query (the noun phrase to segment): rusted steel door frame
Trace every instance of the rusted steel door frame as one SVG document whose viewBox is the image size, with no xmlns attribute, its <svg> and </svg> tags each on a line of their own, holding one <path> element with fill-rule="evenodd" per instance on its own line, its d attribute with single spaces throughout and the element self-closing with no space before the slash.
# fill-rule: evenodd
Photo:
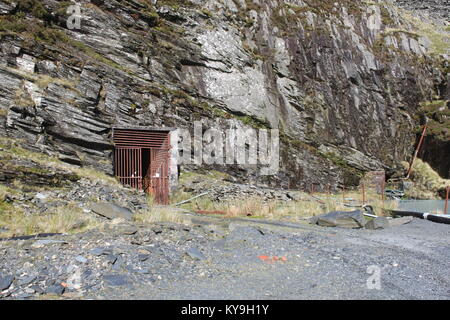
<svg viewBox="0 0 450 320">
<path fill-rule="evenodd" d="M 155 197 L 155 202 L 161 204 L 168 204 L 169 200 L 169 182 L 170 144 L 170 138 L 169 131 L 158 131 L 131 129 L 113 129 L 113 139 L 115 147 L 114 164 L 114 170 L 116 176 L 122 184 L 153 194 Z M 149 158 L 148 163 L 143 160 L 143 150 L 149 150 Z M 148 165 L 148 169 L 143 167 Z M 143 174 L 146 169 L 146 175 Z"/>
<path fill-rule="evenodd" d="M 115 173 L 116 176 L 122 184 L 138 189 L 142 189 L 142 148 L 125 148 L 121 147 L 115 149 L 115 155 L 114 159 Z"/>
</svg>

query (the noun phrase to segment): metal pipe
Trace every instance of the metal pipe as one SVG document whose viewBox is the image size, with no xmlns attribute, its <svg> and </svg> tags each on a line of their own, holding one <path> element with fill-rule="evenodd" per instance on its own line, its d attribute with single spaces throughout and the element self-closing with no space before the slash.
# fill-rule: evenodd
<svg viewBox="0 0 450 320">
<path fill-rule="evenodd" d="M 444 215 L 447 215 L 448 213 L 448 203 L 450 190 L 450 186 L 447 186 L 446 191 L 446 198 L 445 202 Z"/>
<path fill-rule="evenodd" d="M 412 171 L 412 168 L 416 158 L 417 158 L 419 152 L 423 142 L 427 129 L 427 125 L 425 125 L 418 145 L 415 152 L 410 164 L 407 174 L 406 179 L 409 179 L 410 175 Z"/>
<path fill-rule="evenodd" d="M 425 219 L 430 221 L 439 223 L 450 224 L 450 218 L 443 216 L 434 215 L 434 214 L 416 212 L 402 211 L 394 210 L 390 210 L 391 214 L 395 216 L 410 216 L 422 219 Z"/>
<path fill-rule="evenodd" d="M 187 203 L 198 198 L 206 195 L 210 193 L 211 192 L 205 192 L 201 194 L 186 200 L 180 202 L 174 205 L 175 206 L 179 206 L 179 205 Z"/>
<path fill-rule="evenodd" d="M 364 205 L 365 201 L 365 185 L 363 181 L 362 183 L 362 202 Z"/>
</svg>

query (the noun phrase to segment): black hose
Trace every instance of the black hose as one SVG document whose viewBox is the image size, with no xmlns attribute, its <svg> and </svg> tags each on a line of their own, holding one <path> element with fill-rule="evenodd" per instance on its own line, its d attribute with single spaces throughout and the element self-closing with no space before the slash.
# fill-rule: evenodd
<svg viewBox="0 0 450 320">
<path fill-rule="evenodd" d="M 450 224 L 450 218 L 448 217 L 441 216 L 428 214 L 424 213 L 407 211 L 390 210 L 391 214 L 395 216 L 410 216 L 422 219 L 425 219 L 434 222 L 446 224 Z"/>
</svg>

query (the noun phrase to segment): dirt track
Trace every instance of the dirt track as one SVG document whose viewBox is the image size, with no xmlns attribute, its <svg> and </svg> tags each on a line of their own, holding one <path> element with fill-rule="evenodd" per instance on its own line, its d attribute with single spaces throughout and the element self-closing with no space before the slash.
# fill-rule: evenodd
<svg viewBox="0 0 450 320">
<path fill-rule="evenodd" d="M 50 244 L 40 248 L 33 248 L 34 241 L 0 243 L 0 253 L 3 253 L 0 265 L 3 275 L 15 267 L 16 275 L 14 282 L 4 299 L 35 298 L 38 294 L 23 294 L 24 287 L 17 285 L 23 273 L 36 274 L 35 287 L 48 288 L 53 280 L 64 282 L 78 269 L 80 288 L 66 288 L 63 297 L 72 298 L 113 299 L 450 299 L 450 226 L 416 219 L 409 224 L 379 231 L 324 228 L 303 224 L 293 225 L 289 227 L 242 220 L 223 220 L 214 218 L 194 217 L 192 226 L 161 225 L 150 229 L 139 229 L 137 233 L 128 236 L 129 230 L 119 228 L 109 233 L 92 233 L 79 236 L 58 237 L 68 244 Z M 367 281 L 370 276 L 367 272 L 369 265 L 380 269 L 380 290 L 367 288 Z M 195 252 L 191 257 L 185 253 L 193 248 L 200 249 L 201 255 Z M 25 272 L 23 266 L 27 260 L 35 263 Z M 117 259 L 112 263 L 111 255 Z M 94 249 L 104 250 L 103 254 Z M 278 261 L 273 261 L 273 257 L 278 257 Z"/>
</svg>

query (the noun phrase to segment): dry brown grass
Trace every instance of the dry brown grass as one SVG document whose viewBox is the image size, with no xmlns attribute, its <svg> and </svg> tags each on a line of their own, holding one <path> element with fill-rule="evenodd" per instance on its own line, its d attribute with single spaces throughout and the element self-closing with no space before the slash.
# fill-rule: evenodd
<svg viewBox="0 0 450 320">
<path fill-rule="evenodd" d="M 0 227 L 8 229 L 2 233 L 2 237 L 9 237 L 27 235 L 32 235 L 42 233 L 77 233 L 86 231 L 100 226 L 100 223 L 87 214 L 83 213 L 82 209 L 72 204 L 67 206 L 55 208 L 52 212 L 43 214 L 29 214 L 19 208 L 15 208 L 11 205 L 4 206 L 4 202 L 0 214 Z"/>
<path fill-rule="evenodd" d="M 184 218 L 180 212 L 173 208 L 167 207 L 161 207 L 155 206 L 150 209 L 136 214 L 134 217 L 134 221 L 138 223 L 145 224 L 152 224 L 162 222 L 170 222 L 177 223 L 188 224 L 188 220 Z"/>
<path fill-rule="evenodd" d="M 188 224 L 188 222 L 177 209 L 169 207 L 163 206 L 158 206 L 155 202 L 154 196 L 150 194 L 147 199 L 148 205 L 150 209 L 145 211 L 141 211 L 134 216 L 134 220 L 139 223 L 146 224 L 151 224 L 161 222 L 168 222 Z"/>
<path fill-rule="evenodd" d="M 414 163 L 410 177 L 411 180 L 414 184 L 413 188 L 407 191 L 407 196 L 412 198 L 423 199 L 437 199 L 438 191 L 445 188 L 446 186 L 450 186 L 450 179 L 445 179 L 441 178 L 437 172 L 433 170 L 429 164 L 425 162 L 420 159 L 416 159 Z M 409 167 L 409 164 L 406 162 L 401 162 L 406 171 Z"/>
<path fill-rule="evenodd" d="M 194 211 L 219 212 L 223 212 L 225 217 L 241 217 L 245 216 L 273 220 L 288 220 L 295 221 L 300 219 L 304 219 L 333 211 L 351 211 L 356 209 L 354 208 L 345 206 L 342 200 L 342 195 L 335 195 L 315 194 L 319 201 L 304 193 L 299 201 L 266 201 L 259 197 L 253 197 L 244 199 L 222 202 L 215 202 L 205 197 L 183 206 L 186 209 Z M 385 215 L 385 210 L 395 209 L 397 205 L 395 201 L 383 201 L 374 197 L 371 201 L 365 203 L 372 205 L 377 215 Z M 348 199 L 358 195 L 357 193 L 346 193 L 344 198 Z M 371 200 L 369 194 L 367 199 Z"/>
</svg>

